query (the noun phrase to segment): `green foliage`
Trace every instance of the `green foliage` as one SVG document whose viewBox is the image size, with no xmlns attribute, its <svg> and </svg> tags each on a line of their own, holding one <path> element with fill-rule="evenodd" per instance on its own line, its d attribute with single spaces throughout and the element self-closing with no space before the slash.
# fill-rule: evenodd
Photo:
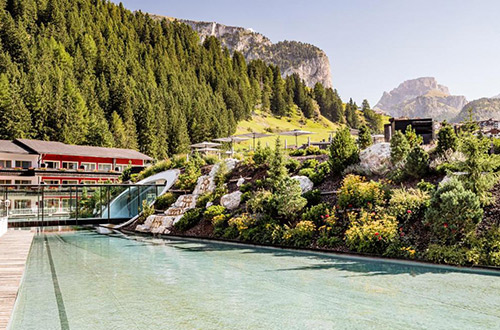
<svg viewBox="0 0 500 330">
<path fill-rule="evenodd" d="M 361 125 L 359 132 L 358 143 L 360 150 L 366 149 L 368 147 L 372 145 L 373 141 L 371 135 L 371 131 L 369 127 L 365 125 Z"/>
<path fill-rule="evenodd" d="M 410 149 L 412 149 L 417 146 L 421 145 L 423 143 L 423 139 L 422 136 L 416 134 L 416 132 L 412 127 L 411 125 L 410 125 L 406 127 L 405 132 L 405 136 L 407 141 L 408 141 Z"/>
<path fill-rule="evenodd" d="M 295 159 L 291 158 L 287 161 L 286 167 L 289 173 L 295 173 L 301 166 L 300 162 Z"/>
<path fill-rule="evenodd" d="M 377 133 L 382 133 L 384 128 L 383 116 L 377 113 L 371 109 L 369 104 L 367 100 L 365 99 L 362 103 L 362 112 L 366 121 L 368 125 L 371 130 Z"/>
<path fill-rule="evenodd" d="M 147 200 L 143 200 L 142 203 L 141 211 L 138 218 L 137 223 L 138 224 L 142 224 L 147 218 L 155 213 L 154 207 L 152 205 L 150 206 Z"/>
<path fill-rule="evenodd" d="M 397 222 L 394 217 L 381 213 L 372 213 L 363 211 L 358 216 L 354 213 L 349 213 L 350 225 L 345 234 L 345 240 L 348 247 L 355 251 L 363 253 L 371 253 L 384 254 L 389 247 L 397 242 L 398 235 L 397 228 Z"/>
<path fill-rule="evenodd" d="M 464 188 L 463 184 L 455 178 L 449 181 L 440 185 L 432 197 L 425 217 L 427 223 L 430 227 L 436 239 L 443 243 L 453 244 L 461 241 L 467 235 L 474 230 L 477 224 L 482 219 L 483 211 L 481 207 L 479 198 L 471 191 Z"/>
<path fill-rule="evenodd" d="M 254 162 L 257 166 L 268 164 L 272 156 L 272 150 L 268 147 L 267 146 L 263 148 L 262 149 L 261 143 L 262 142 L 258 141 L 257 146 L 254 153 L 252 157 Z"/>
<path fill-rule="evenodd" d="M 274 212 L 273 194 L 269 191 L 265 190 L 259 190 L 254 193 L 252 198 L 247 201 L 247 207 L 251 212 L 256 213 L 265 213 L 269 214 Z"/>
<path fill-rule="evenodd" d="M 349 128 L 341 128 L 335 135 L 332 140 L 331 144 L 329 148 L 329 158 L 328 163 L 330 167 L 331 173 L 334 175 L 341 175 L 343 170 L 349 166 L 355 164 L 359 162 L 359 152 L 358 148 L 354 139 L 350 134 Z"/>
<path fill-rule="evenodd" d="M 203 208 L 195 208 L 190 210 L 186 211 L 180 220 L 174 224 L 175 229 L 180 231 L 183 232 L 188 230 L 192 228 L 198 224 L 202 218 L 203 216 Z"/>
<path fill-rule="evenodd" d="M 430 244 L 427 249 L 425 253 L 426 259 L 432 262 L 443 264 L 462 265 L 470 264 L 469 253 L 469 249 L 465 247 L 449 246 L 444 246 L 437 244 Z"/>
<path fill-rule="evenodd" d="M 215 194 L 213 193 L 208 192 L 199 196 L 196 201 L 196 207 L 201 208 L 205 208 L 205 207 L 209 202 L 213 202 L 215 198 Z"/>
<path fill-rule="evenodd" d="M 417 188 L 425 192 L 431 193 L 435 191 L 436 187 L 435 185 L 429 182 L 427 182 L 423 180 L 422 180 L 418 183 L 417 184 Z"/>
<path fill-rule="evenodd" d="M 406 159 L 406 158 L 410 151 L 410 145 L 404 134 L 400 131 L 396 131 L 392 137 L 390 142 L 391 152 L 391 161 L 393 165 L 395 165 Z"/>
<path fill-rule="evenodd" d="M 154 207 L 159 210 L 165 210 L 176 201 L 176 197 L 177 196 L 172 193 L 168 192 L 158 197 L 155 201 Z"/>
<path fill-rule="evenodd" d="M 264 61 L 258 60 L 246 63 L 242 54 L 236 51 L 232 53 L 222 48 L 220 42 L 214 37 L 207 38 L 201 44 L 197 34 L 188 26 L 177 21 L 157 20 L 142 12 L 132 12 L 117 4 L 102 0 L 66 0 L 28 1 L 8 1 L 0 6 L 0 113 L 3 119 L 0 125 L 0 139 L 33 138 L 74 143 L 137 149 L 159 159 L 173 154 L 186 152 L 190 143 L 232 134 L 238 121 L 249 118 L 257 104 L 278 114 L 286 114 L 291 107 L 299 109 L 305 117 L 312 117 L 316 110 L 313 94 L 297 76 L 289 78 L 292 84 L 288 90 L 278 67 L 267 65 Z M 276 50 L 285 52 L 290 48 L 289 43 L 280 43 Z M 29 8 L 23 14 L 18 8 Z"/>
<path fill-rule="evenodd" d="M 326 152 L 323 150 L 319 149 L 319 147 L 311 145 L 312 146 L 309 146 L 304 149 L 297 149 L 293 150 L 288 154 L 291 156 L 300 156 L 319 155 L 323 154 Z"/>
<path fill-rule="evenodd" d="M 438 154 L 442 154 L 448 150 L 456 151 L 458 148 L 458 139 L 452 126 L 444 122 L 442 127 L 438 133 L 438 139 L 437 146 L 436 150 Z"/>
<path fill-rule="evenodd" d="M 215 217 L 221 215 L 223 215 L 226 211 L 225 207 L 224 207 L 220 205 L 212 205 L 205 210 L 203 214 L 206 219 L 211 220 Z"/>
<path fill-rule="evenodd" d="M 406 162 L 404 168 L 406 175 L 415 178 L 420 178 L 424 176 L 428 173 L 429 169 L 429 156 L 427 152 L 421 148 L 418 144 L 411 149 L 411 150 L 406 159 Z"/>
<path fill-rule="evenodd" d="M 317 204 L 319 205 L 312 206 L 305 211 L 302 215 L 302 219 L 312 221 L 318 228 L 324 224 L 325 220 L 331 217 L 334 219 L 335 217 L 334 210 L 328 204 L 324 203 Z"/>
<path fill-rule="evenodd" d="M 302 164 L 302 168 L 304 169 L 306 168 L 315 169 L 319 164 L 318 160 L 314 159 L 306 159 Z"/>
<path fill-rule="evenodd" d="M 316 231 L 316 227 L 312 221 L 302 220 L 296 224 L 296 226 L 292 228 L 285 224 L 285 230 L 283 234 L 283 243 L 287 245 L 298 247 L 306 247 L 311 245 L 314 235 Z"/>
<path fill-rule="evenodd" d="M 307 176 L 315 185 L 319 184 L 324 181 L 325 177 L 325 173 L 320 169 L 308 168 L 302 168 L 298 173 L 298 175 L 303 176 Z"/>
<path fill-rule="evenodd" d="M 355 175 L 350 175 L 345 176 L 338 194 L 338 205 L 342 208 L 371 208 L 384 205 L 386 201 L 386 194 L 382 183 L 371 181 L 367 182 L 365 178 Z"/>
<path fill-rule="evenodd" d="M 170 159 L 165 159 L 147 167 L 143 170 L 135 177 L 135 181 L 140 181 L 155 174 L 168 170 L 174 167 L 174 165 Z"/>
<path fill-rule="evenodd" d="M 307 204 L 307 200 L 302 196 L 302 191 L 299 183 L 297 180 L 286 178 L 279 182 L 275 188 L 274 199 L 275 206 L 277 210 L 278 215 L 280 215 L 287 219 L 292 219 L 296 217 L 299 213 L 305 206 Z"/>
<path fill-rule="evenodd" d="M 498 166 L 497 159 L 488 155 L 490 144 L 488 139 L 476 136 L 470 133 L 466 133 L 461 136 L 461 143 L 460 150 L 466 155 L 466 160 L 459 163 L 460 170 L 467 173 L 459 178 L 463 181 L 466 188 L 471 190 L 480 197 L 482 203 L 487 204 L 491 203 L 491 195 L 489 191 L 498 180 L 498 174 L 492 172 Z"/>
<path fill-rule="evenodd" d="M 313 189 L 303 194 L 303 196 L 307 201 L 307 206 L 313 206 L 319 204 L 321 201 L 321 191 L 317 189 Z"/>
<path fill-rule="evenodd" d="M 179 189 L 188 191 L 192 191 L 196 185 L 197 181 L 201 174 L 200 168 L 199 168 L 195 157 L 192 157 L 186 166 L 183 173 L 179 175 L 176 185 Z"/>
<path fill-rule="evenodd" d="M 284 179 L 288 174 L 286 167 L 286 161 L 284 153 L 281 147 L 281 142 L 279 137 L 277 137 L 276 140 L 274 152 L 270 160 L 269 168 L 268 172 L 269 178 L 274 184 Z"/>
<path fill-rule="evenodd" d="M 351 98 L 347 104 L 346 102 L 345 109 L 345 116 L 347 125 L 352 128 L 358 128 L 360 124 L 360 119 L 358 113 L 358 107 L 354 101 Z"/>
</svg>

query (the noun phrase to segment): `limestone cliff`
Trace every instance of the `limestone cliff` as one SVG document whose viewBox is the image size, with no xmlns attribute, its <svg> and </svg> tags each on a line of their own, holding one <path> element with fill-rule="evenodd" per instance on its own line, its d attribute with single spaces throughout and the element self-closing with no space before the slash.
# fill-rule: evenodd
<svg viewBox="0 0 500 330">
<path fill-rule="evenodd" d="M 458 115 L 453 121 L 458 122 L 462 121 L 469 117 L 469 109 L 472 109 L 473 118 L 476 120 L 487 120 L 491 118 L 496 120 L 500 120 L 500 98 L 483 98 L 476 100 L 470 102 L 465 105 L 462 110 Z"/>
<path fill-rule="evenodd" d="M 303 79 L 308 86 L 313 87 L 316 82 L 320 82 L 326 87 L 332 87 L 331 70 L 329 60 L 325 52 L 313 45 L 295 41 L 284 41 L 276 43 L 272 43 L 267 37 L 250 29 L 232 26 L 228 26 L 214 22 L 206 22 L 178 19 L 177 20 L 190 26 L 199 34 L 202 41 L 208 36 L 214 36 L 220 40 L 222 46 L 226 47 L 231 51 L 238 51 L 242 53 L 247 60 L 260 59 L 268 63 L 276 65 L 280 68 L 283 76 L 290 75 L 296 73 Z M 173 21 L 173 18 L 154 15 L 151 16 L 159 19 L 165 18 Z"/>
<path fill-rule="evenodd" d="M 432 77 L 424 77 L 403 82 L 396 88 L 389 92 L 384 92 L 380 100 L 374 108 L 385 112 L 389 115 L 396 117 L 402 117 L 417 118 L 430 117 L 439 120 L 450 120 L 457 116 L 467 101 L 464 96 L 459 96 L 451 95 L 447 87 L 437 83 L 436 79 Z"/>
</svg>

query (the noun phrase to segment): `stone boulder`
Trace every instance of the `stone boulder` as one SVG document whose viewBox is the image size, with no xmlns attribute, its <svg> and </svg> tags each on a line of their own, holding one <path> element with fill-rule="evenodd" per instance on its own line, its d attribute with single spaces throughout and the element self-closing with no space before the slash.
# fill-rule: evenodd
<svg viewBox="0 0 500 330">
<path fill-rule="evenodd" d="M 305 193 L 312 190 L 314 185 L 314 183 L 306 176 L 294 176 L 290 178 L 296 180 L 299 182 L 299 183 L 302 190 L 302 193 Z"/>
<path fill-rule="evenodd" d="M 229 194 L 227 194 L 221 197 L 220 204 L 229 210 L 233 210 L 237 208 L 240 204 L 242 192 L 238 191 Z"/>
<path fill-rule="evenodd" d="M 380 175 L 386 174 L 390 169 L 391 165 L 390 154 L 391 152 L 390 143 L 381 143 L 375 144 L 367 148 L 360 152 L 360 165 L 364 168 L 370 171 L 375 174 Z"/>
</svg>

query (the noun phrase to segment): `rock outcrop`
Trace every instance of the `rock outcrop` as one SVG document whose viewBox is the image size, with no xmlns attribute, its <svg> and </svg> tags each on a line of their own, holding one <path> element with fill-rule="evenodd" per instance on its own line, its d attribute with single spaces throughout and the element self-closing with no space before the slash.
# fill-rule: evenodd
<svg viewBox="0 0 500 330">
<path fill-rule="evenodd" d="M 470 102 L 465 105 L 460 113 L 454 118 L 453 122 L 459 122 L 463 120 L 468 118 L 469 114 L 469 110 L 472 109 L 472 114 L 474 119 L 479 121 L 486 120 L 491 118 L 495 120 L 500 120 L 500 98 L 482 98 Z"/>
<path fill-rule="evenodd" d="M 438 120 L 450 120 L 457 116 L 467 102 L 466 98 L 462 96 L 451 95 L 447 87 L 437 83 L 436 79 L 432 77 L 424 77 L 403 82 L 396 88 L 389 92 L 384 92 L 379 102 L 373 108 L 382 111 L 393 117 L 421 118 L 428 117 Z"/>
<path fill-rule="evenodd" d="M 229 210 L 233 210 L 237 208 L 240 205 L 242 192 L 238 191 L 234 191 L 234 192 L 225 195 L 221 197 L 220 204 Z"/>
<path fill-rule="evenodd" d="M 265 36 L 252 30 L 241 27 L 229 26 L 214 22 L 207 22 L 177 19 L 179 21 L 190 26 L 199 34 L 202 41 L 209 36 L 214 36 L 219 39 L 223 47 L 227 47 L 230 52 L 237 51 L 241 52 L 247 60 L 260 59 L 268 63 L 276 65 L 280 68 L 282 75 L 286 76 L 296 73 L 303 79 L 308 86 L 313 87 L 316 82 L 320 82 L 326 87 L 332 87 L 331 69 L 328 57 L 324 51 L 313 45 L 295 41 L 285 41 L 273 43 Z M 160 19 L 176 20 L 175 18 L 161 16 L 159 15 L 151 15 L 155 18 Z"/>
<path fill-rule="evenodd" d="M 294 176 L 290 178 L 296 180 L 299 182 L 302 192 L 303 193 L 305 193 L 310 191 L 313 189 L 314 183 L 306 176 Z"/>
<path fill-rule="evenodd" d="M 360 152 L 360 166 L 369 171 L 375 174 L 380 175 L 386 174 L 389 170 L 391 166 L 390 154 L 391 152 L 390 143 L 381 143 L 375 144 L 365 149 Z"/>
</svg>

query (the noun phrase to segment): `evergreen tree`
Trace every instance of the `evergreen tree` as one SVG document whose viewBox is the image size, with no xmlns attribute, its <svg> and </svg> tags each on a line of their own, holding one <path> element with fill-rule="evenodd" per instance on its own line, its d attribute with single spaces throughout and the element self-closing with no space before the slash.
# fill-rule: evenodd
<svg viewBox="0 0 500 330">
<path fill-rule="evenodd" d="M 402 161 L 405 160 L 410 151 L 410 145 L 404 134 L 400 130 L 396 130 L 390 141 L 391 153 L 391 161 L 393 165 L 396 165 Z"/>
<path fill-rule="evenodd" d="M 410 151 L 406 159 L 405 167 L 405 171 L 408 176 L 412 177 L 417 179 L 422 177 L 428 172 L 429 166 L 429 156 L 427 152 L 423 148 L 416 144 Z"/>
<path fill-rule="evenodd" d="M 30 132 L 31 121 L 30 114 L 26 108 L 20 96 L 16 85 L 9 83 L 9 81 L 6 74 L 0 74 L 0 139 L 6 139 L 25 138 L 30 136 L 29 132 Z"/>
<path fill-rule="evenodd" d="M 351 136 L 349 128 L 345 127 L 339 130 L 335 135 L 332 140 L 329 149 L 329 158 L 328 162 L 332 175 L 341 175 L 343 170 L 349 166 L 349 165 L 353 165 L 359 162 L 359 150 L 353 137 Z"/>
<path fill-rule="evenodd" d="M 286 168 L 285 156 L 283 150 L 281 146 L 281 142 L 279 137 L 276 138 L 274 153 L 270 160 L 269 168 L 268 173 L 269 178 L 273 184 L 275 184 L 283 179 L 287 176 L 288 172 Z"/>
<path fill-rule="evenodd" d="M 371 134 L 371 131 L 369 127 L 365 125 L 361 125 L 360 129 L 359 130 L 358 144 L 360 149 L 362 150 L 372 145 L 373 142 Z"/>
<path fill-rule="evenodd" d="M 445 121 L 442 126 L 438 133 L 438 139 L 437 146 L 436 151 L 437 149 L 438 154 L 441 154 L 448 150 L 456 151 L 458 147 L 458 139 L 456 135 L 452 126 L 446 123 Z"/>
</svg>

